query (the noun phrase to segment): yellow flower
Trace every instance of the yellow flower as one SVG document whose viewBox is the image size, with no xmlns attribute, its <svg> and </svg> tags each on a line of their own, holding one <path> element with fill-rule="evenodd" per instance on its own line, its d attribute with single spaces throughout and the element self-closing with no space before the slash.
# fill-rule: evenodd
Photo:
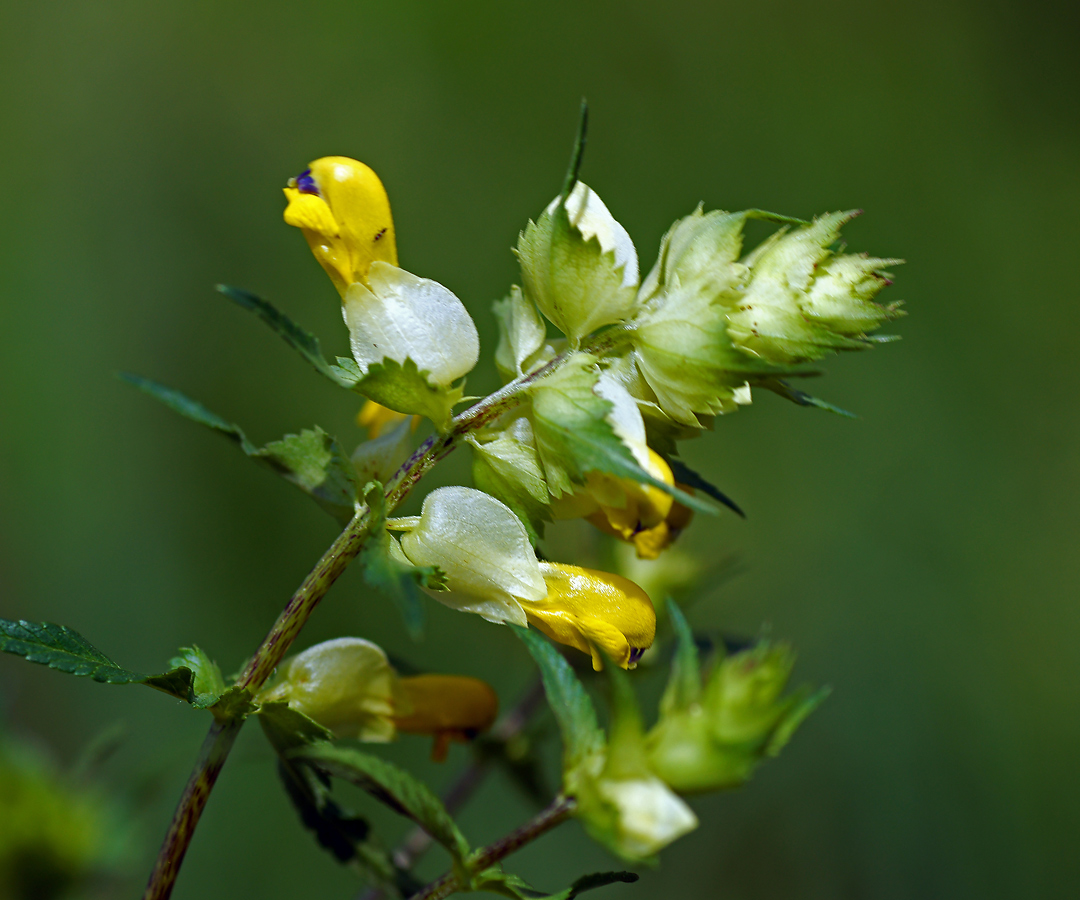
<svg viewBox="0 0 1080 900">
<path fill-rule="evenodd" d="M 529 623 L 554 640 L 591 655 L 594 670 L 601 670 L 605 654 L 623 668 L 634 667 L 641 656 L 654 640 L 656 624 L 655 612 L 649 596 L 634 583 L 618 575 L 566 564 L 539 562 L 540 569 L 548 588 L 547 597 L 538 601 L 519 600 Z"/>
<path fill-rule="evenodd" d="M 371 264 L 378 260 L 397 266 L 396 242 L 390 206 L 384 187 L 374 171 L 362 163 L 346 157 L 333 156 L 317 159 L 296 178 L 290 179 L 284 190 L 288 205 L 284 213 L 285 223 L 301 229 L 313 253 L 343 296 L 351 283 L 366 281 Z"/>
<path fill-rule="evenodd" d="M 374 440 L 380 437 L 384 429 L 393 428 L 410 416 L 407 414 L 398 412 L 387 408 L 369 399 L 356 416 L 356 422 L 358 426 L 367 428 L 369 440 Z M 413 415 L 412 419 L 411 430 L 415 431 L 421 417 Z"/>
<path fill-rule="evenodd" d="M 597 472 L 587 474 L 584 488 L 572 494 L 551 500 L 551 508 L 555 519 L 583 518 L 602 531 L 634 546 L 640 559 L 656 559 L 689 523 L 693 511 L 676 502 L 670 494 L 654 486 Z M 647 472 L 668 485 L 676 485 L 668 463 L 651 448 L 647 448 Z"/>
<path fill-rule="evenodd" d="M 493 724 L 498 713 L 498 699 L 493 689 L 484 681 L 464 676 L 426 674 L 399 679 L 399 686 L 402 696 L 399 714 L 395 716 L 394 721 L 399 731 L 417 734 L 429 734 L 433 736 L 432 759 L 437 762 L 445 761 L 450 741 L 466 742 Z"/>
</svg>

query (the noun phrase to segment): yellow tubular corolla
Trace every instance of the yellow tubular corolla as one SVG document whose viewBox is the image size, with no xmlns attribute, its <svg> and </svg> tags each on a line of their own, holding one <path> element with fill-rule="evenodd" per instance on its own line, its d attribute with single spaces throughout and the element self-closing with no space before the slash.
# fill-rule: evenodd
<svg viewBox="0 0 1080 900">
<path fill-rule="evenodd" d="M 390 206 L 384 187 L 375 172 L 363 163 L 346 157 L 330 156 L 313 161 L 305 172 L 290 180 L 284 192 L 288 202 L 283 218 L 287 224 L 300 228 L 316 258 L 327 272 L 342 297 L 351 283 L 365 282 L 372 263 L 379 260 L 397 266 L 396 242 Z"/>
<path fill-rule="evenodd" d="M 654 608 L 648 595 L 634 582 L 614 574 L 565 564 L 541 562 L 540 568 L 549 592 L 543 601 L 521 601 L 529 623 L 554 640 L 585 652 L 592 657 L 593 669 L 600 671 L 605 654 L 623 668 L 633 667 L 642 653 L 651 646 L 655 636 L 656 620 Z"/>
<path fill-rule="evenodd" d="M 428 674 L 401 678 L 398 685 L 403 696 L 403 708 L 410 710 L 407 714 L 396 716 L 394 720 L 399 732 L 433 735 L 432 759 L 437 762 L 445 760 L 451 740 L 463 742 L 471 739 L 494 723 L 498 710 L 498 699 L 493 689 L 484 681 L 464 676 Z"/>
<path fill-rule="evenodd" d="M 655 559 L 689 522 L 692 511 L 674 501 L 670 494 L 654 486 L 598 473 L 590 473 L 586 480 L 586 488 L 598 504 L 598 509 L 585 516 L 586 520 L 602 531 L 634 546 L 640 558 Z M 647 472 L 670 486 L 676 484 L 668 463 L 650 448 Z"/>
<path fill-rule="evenodd" d="M 374 440 L 386 429 L 392 429 L 409 416 L 387 408 L 371 400 L 367 400 L 365 404 L 356 416 L 356 422 L 358 426 L 367 428 L 369 439 Z M 418 417 L 414 417 L 413 430 L 415 430 Z"/>
</svg>

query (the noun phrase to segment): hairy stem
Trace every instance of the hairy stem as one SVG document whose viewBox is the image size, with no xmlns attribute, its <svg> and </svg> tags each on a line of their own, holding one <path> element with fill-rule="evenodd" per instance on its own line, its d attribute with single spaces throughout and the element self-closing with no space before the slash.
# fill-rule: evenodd
<svg viewBox="0 0 1080 900">
<path fill-rule="evenodd" d="M 208 798 L 242 725 L 243 720 L 238 718 L 224 721 L 215 721 L 205 739 L 195 766 L 182 795 L 150 877 L 143 900 L 164 900 L 169 896 L 194 831 Z"/>
<path fill-rule="evenodd" d="M 360 509 L 298 588 L 244 669 L 237 686 L 255 693 L 264 685 L 283 658 L 320 601 L 348 565 L 362 550 L 369 534 L 371 523 L 370 511 L 365 507 Z M 238 713 L 234 718 L 216 719 L 207 736 L 160 850 L 144 896 L 144 900 L 167 900 L 171 895 L 179 869 L 209 795 L 247 713 Z M 534 372 L 522 375 L 454 418 L 448 431 L 429 438 L 398 471 L 386 487 L 386 511 L 393 511 L 427 472 L 459 444 L 465 434 L 489 423 L 521 402 L 521 392 L 560 365 L 568 355 L 564 353 Z"/>
<path fill-rule="evenodd" d="M 470 870 L 478 873 L 495 864 L 566 820 L 572 813 L 576 805 L 574 798 L 559 796 L 547 807 L 523 825 L 509 834 L 476 852 L 469 860 Z M 448 872 L 413 896 L 410 900 L 441 900 L 463 887 L 456 872 Z"/>
</svg>

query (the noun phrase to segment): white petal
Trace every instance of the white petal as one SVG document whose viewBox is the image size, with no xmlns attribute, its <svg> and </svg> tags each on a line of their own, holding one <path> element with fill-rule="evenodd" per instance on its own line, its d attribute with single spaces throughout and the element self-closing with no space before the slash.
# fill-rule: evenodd
<svg viewBox="0 0 1080 900">
<path fill-rule="evenodd" d="M 623 849 L 633 856 L 651 856 L 683 835 L 697 827 L 698 821 L 692 810 L 658 778 L 648 777 L 639 779 L 618 780 L 602 779 L 598 784 L 601 794 L 619 810 L 618 826 L 620 842 Z"/>
<path fill-rule="evenodd" d="M 547 589 L 525 528 L 515 514 L 501 502 L 479 490 L 456 486 L 436 489 L 425 498 L 418 527 L 401 537 L 401 548 L 414 565 L 436 565 L 446 573 L 449 593 L 432 593 L 433 597 L 455 608 L 476 612 L 492 621 L 510 621 L 523 626 L 526 622 L 524 612 L 516 598 L 532 601 L 540 600 L 547 595 Z"/>
<path fill-rule="evenodd" d="M 613 404 L 613 408 L 606 417 L 616 434 L 631 451 L 641 467 L 651 470 L 644 423 L 637 402 L 615 375 L 605 370 L 600 376 L 594 389 L 595 393 Z"/>
<path fill-rule="evenodd" d="M 403 363 L 407 357 L 413 359 L 420 371 L 428 371 L 433 384 L 446 386 L 469 371 L 476 365 L 479 353 L 479 339 L 474 323 L 460 300 L 448 289 L 432 280 L 420 278 L 385 262 L 377 261 L 371 265 L 367 286 L 360 282 L 350 285 L 344 299 L 343 314 L 349 330 L 354 358 L 363 370 L 387 357 Z"/>
<path fill-rule="evenodd" d="M 638 260 L 635 247 L 627 231 L 612 215 L 596 193 L 582 182 L 578 181 L 567 200 L 566 208 L 570 221 L 587 240 L 595 236 L 604 252 L 614 251 L 617 266 L 623 267 L 623 286 L 630 287 L 637 286 L 639 278 Z M 558 196 L 547 207 L 546 212 L 553 212 L 558 203 Z"/>
</svg>

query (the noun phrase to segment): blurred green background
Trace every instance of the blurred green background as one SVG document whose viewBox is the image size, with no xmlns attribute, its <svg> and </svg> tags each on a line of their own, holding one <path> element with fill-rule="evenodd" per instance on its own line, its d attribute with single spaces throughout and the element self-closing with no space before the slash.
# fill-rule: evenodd
<svg viewBox="0 0 1080 900">
<path fill-rule="evenodd" d="M 347 348 L 335 293 L 297 232 L 281 224 L 283 182 L 321 154 L 356 155 L 381 173 L 393 201 L 402 265 L 451 287 L 477 317 L 488 361 L 495 342 L 489 306 L 517 276 L 509 246 L 559 187 L 583 93 L 594 113 L 583 175 L 633 235 L 646 269 L 668 224 L 694 207 L 764 207 L 796 216 L 855 206 L 867 213 L 844 230 L 851 249 L 909 259 L 885 299 L 907 301 L 901 343 L 833 361 L 812 391 L 861 415 L 853 422 L 765 396 L 686 448 L 686 458 L 743 504 L 749 519 L 698 520 L 684 544 L 707 558 L 737 552 L 743 574 L 707 592 L 690 616 L 695 627 L 788 637 L 800 650 L 800 678 L 833 685 L 835 693 L 782 756 L 739 792 L 695 802 L 703 823 L 636 884 L 606 888 L 605 898 L 1073 898 L 1080 873 L 1078 521 L 1077 288 L 1072 276 L 1080 235 L 1080 36 L 1073 5 L 1032 2 L 610 2 L 84 2 L 4 0 L 0 48 L 0 162 L 6 183 L 0 250 L 0 616 L 68 623 L 126 666 L 156 672 L 178 645 L 198 641 L 229 671 L 240 665 L 336 530 L 331 518 L 231 448 L 114 379 L 129 369 L 183 389 L 263 441 L 317 422 L 353 446 L 357 403 L 312 372 L 264 327 L 211 290 L 220 281 L 262 293 L 340 352 Z M 99 777 L 135 823 L 115 875 L 86 896 L 137 896 L 206 726 L 206 716 L 143 688 L 101 686 L 1 657 L 0 688 L 7 730 L 41 740 L 68 767 L 97 735 L 121 722 L 124 738 Z M 250 726 L 230 760 L 188 856 L 175 898 L 351 898 L 357 882 L 307 839 L 274 781 L 270 753 Z M 431 604 L 427 641 L 411 645 L 393 611 L 367 597 L 350 571 L 317 613 L 300 643 L 359 633 L 429 667 L 490 678 L 508 706 L 529 680 L 532 664 L 509 632 Z M 558 890 L 582 872 L 619 866 L 571 824 L 521 853 L 509 866 L 545 889 Z M 493 839 L 529 815 L 530 807 L 503 779 L 492 778 L 462 818 L 476 843 Z M 386 752 L 440 784 L 465 760 L 460 747 L 441 770 L 427 763 L 423 742 L 406 740 Z M 443 466 L 434 482 L 468 482 L 466 453 Z M 488 391 L 497 383 L 489 361 L 469 387 Z M 446 860 L 433 853 L 421 872 L 436 875 Z"/>
</svg>

